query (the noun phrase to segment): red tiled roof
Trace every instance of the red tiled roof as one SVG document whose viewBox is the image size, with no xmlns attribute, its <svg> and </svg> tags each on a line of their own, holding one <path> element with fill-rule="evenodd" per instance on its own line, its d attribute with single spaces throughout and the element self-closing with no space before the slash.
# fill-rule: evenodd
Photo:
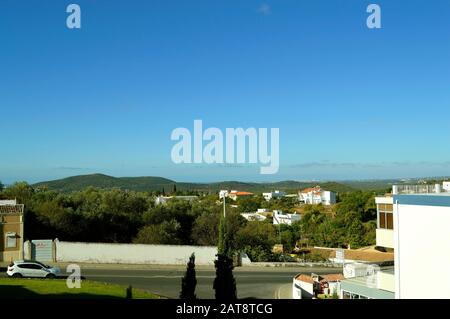
<svg viewBox="0 0 450 319">
<path fill-rule="evenodd" d="M 311 278 L 312 277 L 304 274 L 301 274 L 297 276 L 296 279 L 297 280 L 305 282 L 312 284 L 314 283 L 314 280 Z"/>
<path fill-rule="evenodd" d="M 0 213 L 3 214 L 23 214 L 24 206 L 23 204 L 19 204 L 17 205 L 0 205 Z"/>
<path fill-rule="evenodd" d="M 320 194 L 321 190 L 321 188 L 319 187 L 314 187 L 312 188 L 307 188 L 301 191 L 301 193 L 304 193 L 315 192 L 316 194 Z"/>
<path fill-rule="evenodd" d="M 330 274 L 326 275 L 321 275 L 321 276 L 323 279 L 319 281 L 324 282 L 331 282 L 340 281 L 344 279 L 345 277 L 341 274 Z"/>
<path fill-rule="evenodd" d="M 238 196 L 252 195 L 254 194 L 250 192 L 238 191 L 240 192 L 231 193 L 234 194 Z"/>
</svg>

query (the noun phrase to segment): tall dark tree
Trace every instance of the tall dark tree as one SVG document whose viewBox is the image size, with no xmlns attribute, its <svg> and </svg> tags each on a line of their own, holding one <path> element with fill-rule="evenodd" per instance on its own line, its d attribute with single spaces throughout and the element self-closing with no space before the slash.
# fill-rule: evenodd
<svg viewBox="0 0 450 319">
<path fill-rule="evenodd" d="M 4 189 L 4 185 L 0 180 L 0 192 Z"/>
<path fill-rule="evenodd" d="M 229 252 L 229 248 L 228 239 L 226 228 L 226 222 L 224 216 L 222 216 L 219 223 L 219 227 L 218 246 L 218 254 L 221 255 L 228 256 Z"/>
<path fill-rule="evenodd" d="M 216 277 L 214 281 L 213 288 L 215 291 L 215 298 L 219 300 L 233 300 L 237 299 L 236 283 L 235 279 L 233 275 L 233 260 L 229 256 L 222 254 L 218 254 L 215 263 L 216 273 Z"/>
<path fill-rule="evenodd" d="M 175 196 L 177 192 L 177 188 L 175 183 L 173 186 L 173 193 Z"/>
<path fill-rule="evenodd" d="M 226 221 L 225 216 L 222 216 L 220 220 L 219 226 L 218 251 L 217 259 L 215 262 L 216 273 L 216 277 L 213 284 L 213 288 L 215 291 L 215 295 L 216 299 L 223 300 L 232 300 L 237 299 L 236 287 L 236 283 L 233 274 L 233 260 L 230 256 L 230 252 L 229 237 L 227 233 Z"/>
<path fill-rule="evenodd" d="M 180 295 L 180 299 L 185 299 L 192 300 L 197 299 L 195 292 L 196 287 L 197 283 L 195 267 L 195 255 L 196 254 L 192 253 L 187 264 L 187 267 L 186 272 L 183 278 L 182 279 L 182 285 Z"/>
</svg>

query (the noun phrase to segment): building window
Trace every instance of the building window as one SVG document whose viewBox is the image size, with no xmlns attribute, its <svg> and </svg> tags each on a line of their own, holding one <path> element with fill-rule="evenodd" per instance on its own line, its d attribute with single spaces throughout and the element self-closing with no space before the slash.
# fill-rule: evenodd
<svg viewBox="0 0 450 319">
<path fill-rule="evenodd" d="M 6 248 L 16 248 L 16 234 L 14 233 L 6 233 L 6 241 L 5 239 L 6 244 Z"/>
<path fill-rule="evenodd" d="M 393 205 L 391 204 L 378 204 L 379 227 L 379 228 L 384 229 L 393 229 Z"/>
</svg>

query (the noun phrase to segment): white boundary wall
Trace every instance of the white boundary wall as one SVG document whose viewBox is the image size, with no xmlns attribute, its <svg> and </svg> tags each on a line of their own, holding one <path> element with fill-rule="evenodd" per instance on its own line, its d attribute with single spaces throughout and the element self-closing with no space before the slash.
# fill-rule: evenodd
<svg viewBox="0 0 450 319">
<path fill-rule="evenodd" d="M 56 248 L 56 260 L 59 262 L 74 262 L 97 263 L 137 264 L 183 265 L 187 263 L 191 254 L 195 252 L 195 261 L 196 265 L 213 265 L 217 252 L 217 247 L 209 246 L 193 246 L 171 245 L 155 245 L 133 244 L 97 243 L 67 242 L 55 240 Z"/>
</svg>

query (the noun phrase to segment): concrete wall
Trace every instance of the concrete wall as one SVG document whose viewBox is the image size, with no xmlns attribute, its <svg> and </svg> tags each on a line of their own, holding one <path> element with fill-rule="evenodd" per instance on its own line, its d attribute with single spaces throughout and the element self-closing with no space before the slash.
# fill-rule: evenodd
<svg viewBox="0 0 450 319">
<path fill-rule="evenodd" d="M 81 242 L 66 242 L 55 240 L 56 248 L 56 260 L 59 262 L 75 262 L 98 263 L 112 263 L 135 264 L 173 264 L 182 265 L 186 264 L 191 254 L 195 253 L 197 265 L 213 265 L 217 251 L 217 247 L 205 246 L 152 245 L 132 244 L 83 243 Z"/>
<path fill-rule="evenodd" d="M 410 195 L 401 196 L 398 206 L 394 204 L 394 233 L 395 255 L 395 290 L 396 298 L 450 298 L 450 273 L 448 269 L 450 262 L 450 255 L 449 251 L 450 235 L 449 227 L 450 223 L 450 207 L 440 206 L 439 201 L 450 200 L 449 196 L 432 196 L 420 195 L 417 200 L 423 203 L 428 202 L 433 205 L 402 204 L 402 201 L 407 201 Z"/>
</svg>

